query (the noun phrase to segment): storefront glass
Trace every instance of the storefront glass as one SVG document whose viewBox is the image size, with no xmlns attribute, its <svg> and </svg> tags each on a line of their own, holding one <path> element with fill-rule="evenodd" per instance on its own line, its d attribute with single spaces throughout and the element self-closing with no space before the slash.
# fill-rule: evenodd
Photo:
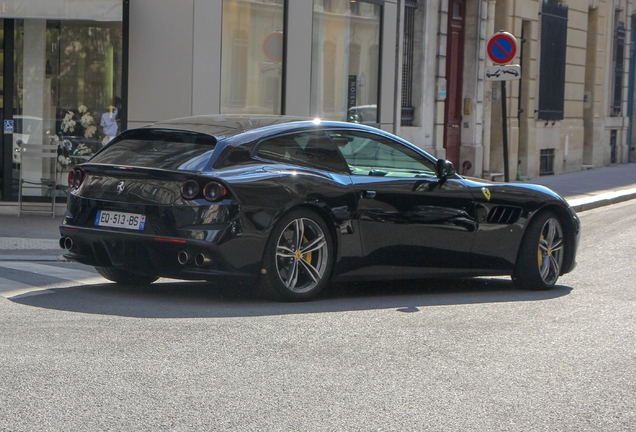
<svg viewBox="0 0 636 432">
<path fill-rule="evenodd" d="M 372 124 L 377 124 L 377 109 L 379 86 L 380 54 L 380 39 L 382 6 L 362 0 L 314 0 L 312 61 L 311 110 L 313 116 L 331 120 L 349 121 Z"/>
<path fill-rule="evenodd" d="M 283 65 L 283 31 L 285 7 L 285 0 L 223 0 L 222 58 L 221 93 L 221 113 L 281 114 L 281 96 Z"/>
<path fill-rule="evenodd" d="M 36 181 L 56 176 L 58 183 L 63 184 L 69 169 L 75 164 L 86 160 L 105 143 L 119 132 L 118 116 L 122 101 L 122 23 L 87 21 L 31 19 L 15 20 L 14 49 L 15 69 L 13 118 L 14 122 L 13 145 L 13 195 L 17 196 L 20 171 L 23 179 Z M 58 157 L 55 162 L 21 157 L 20 148 L 21 144 L 52 144 L 58 147 Z M 36 189 L 30 189 L 27 195 L 40 196 L 44 193 Z"/>
</svg>

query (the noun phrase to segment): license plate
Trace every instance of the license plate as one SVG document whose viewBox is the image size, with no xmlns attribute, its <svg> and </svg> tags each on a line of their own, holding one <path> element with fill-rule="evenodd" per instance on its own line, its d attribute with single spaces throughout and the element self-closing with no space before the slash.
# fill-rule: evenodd
<svg viewBox="0 0 636 432">
<path fill-rule="evenodd" d="M 102 226 L 123 228 L 135 230 L 143 230 L 145 225 L 146 217 L 145 215 L 127 213 L 121 212 L 106 211 L 98 210 L 95 222 L 95 226 Z"/>
</svg>

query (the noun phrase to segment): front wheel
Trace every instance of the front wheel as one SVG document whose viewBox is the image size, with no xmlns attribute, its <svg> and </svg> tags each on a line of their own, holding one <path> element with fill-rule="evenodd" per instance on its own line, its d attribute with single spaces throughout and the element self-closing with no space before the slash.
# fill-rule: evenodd
<svg viewBox="0 0 636 432">
<path fill-rule="evenodd" d="M 125 285 L 148 285 L 157 280 L 157 277 L 150 275 L 141 275 L 110 267 L 95 267 L 96 271 L 102 276 L 107 279 L 114 282 Z"/>
<path fill-rule="evenodd" d="M 315 298 L 328 282 L 331 274 L 333 258 L 333 241 L 326 223 L 317 214 L 312 211 L 302 209 L 293 211 L 284 216 L 275 226 L 267 243 L 263 259 L 259 284 L 260 292 L 272 300 L 294 301 L 303 301 Z"/>
<path fill-rule="evenodd" d="M 521 245 L 513 276 L 514 283 L 520 288 L 538 290 L 552 289 L 561 273 L 565 250 L 565 240 L 561 224 L 557 216 L 553 212 L 547 211 L 538 215 L 532 220 Z"/>
</svg>

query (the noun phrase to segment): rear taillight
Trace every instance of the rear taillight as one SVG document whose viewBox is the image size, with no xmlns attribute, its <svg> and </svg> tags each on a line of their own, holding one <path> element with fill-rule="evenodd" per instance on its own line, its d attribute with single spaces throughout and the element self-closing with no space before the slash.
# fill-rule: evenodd
<svg viewBox="0 0 636 432">
<path fill-rule="evenodd" d="M 85 179 L 86 177 L 86 173 L 83 169 L 79 168 L 74 168 L 69 172 L 68 177 L 68 185 L 71 190 L 78 189 Z"/>
<path fill-rule="evenodd" d="M 218 201 L 222 199 L 222 198 L 226 196 L 227 192 L 226 188 L 221 184 L 217 182 L 210 182 L 205 185 L 203 190 L 203 194 L 205 199 L 209 201 Z"/>
<path fill-rule="evenodd" d="M 203 188 L 200 182 L 189 178 L 181 185 L 180 190 L 181 197 L 186 200 L 194 200 L 202 197 L 208 201 L 214 202 L 219 201 L 227 196 L 228 192 L 225 186 L 219 182 L 213 181 L 207 182 Z"/>
<path fill-rule="evenodd" d="M 188 180 L 182 184 L 180 191 L 182 197 L 187 200 L 191 200 L 196 198 L 199 193 L 200 188 L 198 184 L 195 180 Z"/>
</svg>

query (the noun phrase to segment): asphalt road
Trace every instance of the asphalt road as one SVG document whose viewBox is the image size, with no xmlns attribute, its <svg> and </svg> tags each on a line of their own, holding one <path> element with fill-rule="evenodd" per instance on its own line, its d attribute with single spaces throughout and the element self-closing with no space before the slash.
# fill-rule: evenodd
<svg viewBox="0 0 636 432">
<path fill-rule="evenodd" d="M 323 299 L 307 304 L 277 304 L 234 294 L 231 286 L 210 287 L 200 283 L 163 282 L 146 289 L 125 289 L 93 279 L 89 268 L 68 263 L 42 263 L 23 268 L 0 267 L 0 278 L 23 282 L 27 295 L 0 299 L 0 431 L 117 430 L 260 430 L 603 431 L 636 431 L 636 272 L 633 255 L 636 244 L 636 200 L 581 213 L 583 232 L 577 270 L 561 279 L 558 288 L 547 292 L 516 291 L 508 279 L 477 279 L 464 281 L 372 283 L 334 287 Z M 47 290 L 29 292 L 29 285 Z M 66 281 L 75 274 L 80 283 Z"/>
</svg>

